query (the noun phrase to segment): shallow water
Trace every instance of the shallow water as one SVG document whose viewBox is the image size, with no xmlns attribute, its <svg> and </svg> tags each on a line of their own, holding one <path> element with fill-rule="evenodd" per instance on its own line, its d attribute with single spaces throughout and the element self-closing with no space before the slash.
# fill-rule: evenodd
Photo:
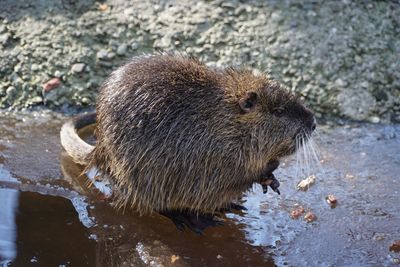
<svg viewBox="0 0 400 267">
<path fill-rule="evenodd" d="M 115 212 L 95 190 L 87 188 L 86 180 L 79 176 L 83 167 L 75 164 L 60 149 L 58 131 L 65 117 L 52 113 L 7 114 L 0 113 L 0 197 L 2 205 L 0 212 L 0 263 L 11 266 L 78 266 L 120 266 L 312 266 L 392 266 L 400 255 L 389 251 L 390 243 L 400 238 L 400 209 L 398 204 L 400 187 L 400 125 L 389 126 L 364 124 L 332 128 L 325 126 L 320 129 L 320 136 L 317 140 L 323 157 L 322 170 L 312 170 L 318 180 L 305 192 L 296 190 L 296 185 L 300 178 L 296 176 L 296 157 L 288 158 L 275 173 L 281 184 L 281 197 L 271 191 L 264 195 L 260 186 L 256 186 L 242 199 L 248 210 L 243 213 L 226 213 L 224 226 L 208 229 L 202 237 L 189 231 L 179 232 L 169 220 L 158 215 L 140 217 L 132 212 Z M 306 223 L 301 217 L 297 220 L 290 218 L 290 211 L 299 204 L 319 217 L 314 223 Z M 333 210 L 324 199 L 329 194 L 335 194 L 339 204 Z"/>
</svg>

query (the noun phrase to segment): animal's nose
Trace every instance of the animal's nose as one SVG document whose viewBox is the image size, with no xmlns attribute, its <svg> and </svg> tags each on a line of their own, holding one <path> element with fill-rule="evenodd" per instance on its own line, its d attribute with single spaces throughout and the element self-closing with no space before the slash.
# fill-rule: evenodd
<svg viewBox="0 0 400 267">
<path fill-rule="evenodd" d="M 314 116 L 313 121 L 311 126 L 311 130 L 314 131 L 316 128 L 316 120 Z"/>
</svg>

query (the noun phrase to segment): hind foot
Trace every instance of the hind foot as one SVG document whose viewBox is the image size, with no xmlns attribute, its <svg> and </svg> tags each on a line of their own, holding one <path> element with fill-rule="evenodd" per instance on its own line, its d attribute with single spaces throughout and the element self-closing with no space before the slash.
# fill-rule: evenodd
<svg viewBox="0 0 400 267">
<path fill-rule="evenodd" d="M 165 212 L 160 212 L 160 214 L 172 220 L 178 230 L 183 231 L 186 227 L 196 233 L 201 235 L 207 227 L 211 227 L 223 225 L 222 221 L 217 218 L 213 215 L 209 214 L 201 214 L 197 215 L 193 213 L 188 212 L 172 211 L 163 211 Z"/>
<path fill-rule="evenodd" d="M 248 210 L 247 209 L 246 207 L 242 205 L 237 203 L 231 202 L 228 206 L 220 209 L 219 212 L 231 212 L 236 211 L 240 212 Z"/>
</svg>

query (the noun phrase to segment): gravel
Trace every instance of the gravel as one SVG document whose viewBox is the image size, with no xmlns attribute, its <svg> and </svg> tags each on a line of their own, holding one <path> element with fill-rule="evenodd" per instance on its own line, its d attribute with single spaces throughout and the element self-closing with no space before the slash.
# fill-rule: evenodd
<svg viewBox="0 0 400 267">
<path fill-rule="evenodd" d="M 110 1 L 66 0 L 58 1 L 42 0 L 30 5 L 22 0 L 3 0 L 0 9 L 0 109 L 21 109 L 41 106 L 56 109 L 67 106 L 76 107 L 92 106 L 95 102 L 99 87 L 110 72 L 130 57 L 160 51 L 187 53 L 194 55 L 214 67 L 232 66 L 249 68 L 267 73 L 284 84 L 303 99 L 316 113 L 318 117 L 327 116 L 374 122 L 400 122 L 400 37 L 400 4 L 396 1 L 260 1 L 167 1 L 163 0 L 157 1 Z M 43 93 L 43 84 L 55 77 L 61 79 L 61 85 L 51 91 Z"/>
</svg>

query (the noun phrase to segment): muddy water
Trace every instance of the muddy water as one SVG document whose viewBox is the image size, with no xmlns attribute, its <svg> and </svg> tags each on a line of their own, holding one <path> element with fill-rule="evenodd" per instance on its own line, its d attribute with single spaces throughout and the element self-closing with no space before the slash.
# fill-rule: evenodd
<svg viewBox="0 0 400 267">
<path fill-rule="evenodd" d="M 296 183 L 301 179 L 296 176 L 295 158 L 288 158 L 275 174 L 281 183 L 280 196 L 271 191 L 263 195 L 261 187 L 257 186 L 243 198 L 243 203 L 248 209 L 245 213 L 226 213 L 224 226 L 206 230 L 203 236 L 188 232 L 179 232 L 170 221 L 158 215 L 140 217 L 128 211 L 124 213 L 114 211 L 100 194 L 91 188 L 87 188 L 86 180 L 81 176 L 82 166 L 75 165 L 62 151 L 59 144 L 58 131 L 65 117 L 51 113 L 9 114 L 1 113 L 0 121 L 0 261 L 5 266 L 240 266 L 393 266 L 400 255 L 389 251 L 390 243 L 400 238 L 400 209 L 398 204 L 400 191 L 400 126 L 364 125 L 354 125 L 331 128 L 326 126 L 321 128 L 318 142 L 321 148 L 322 169 L 312 169 L 317 181 L 305 192 L 296 190 Z M 290 212 L 298 205 L 318 216 L 316 222 L 306 223 L 303 218 L 291 219 Z M 335 194 L 339 204 L 333 210 L 324 199 L 329 194 Z"/>
</svg>

